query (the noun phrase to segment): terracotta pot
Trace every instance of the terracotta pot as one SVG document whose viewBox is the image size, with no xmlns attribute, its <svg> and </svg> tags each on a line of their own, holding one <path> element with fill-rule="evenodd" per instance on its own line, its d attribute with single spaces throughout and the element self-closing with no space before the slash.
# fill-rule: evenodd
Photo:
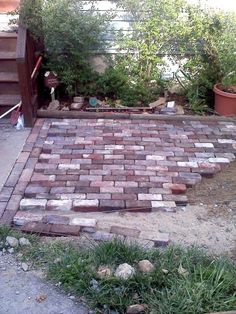
<svg viewBox="0 0 236 314">
<path fill-rule="evenodd" d="M 221 115 L 227 116 L 231 116 L 236 115 L 236 94 L 232 93 L 225 92 L 221 90 L 219 84 L 216 84 L 214 87 L 215 99 L 215 111 Z"/>
<path fill-rule="evenodd" d="M 18 6 L 20 2 L 20 0 L 0 0 L 0 12 L 4 12 L 2 13 L 9 12 L 15 10 Z"/>
</svg>

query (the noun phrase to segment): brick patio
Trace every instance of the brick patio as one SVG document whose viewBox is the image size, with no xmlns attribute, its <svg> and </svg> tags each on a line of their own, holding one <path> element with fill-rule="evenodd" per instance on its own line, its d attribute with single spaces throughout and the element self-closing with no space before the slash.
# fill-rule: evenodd
<svg viewBox="0 0 236 314">
<path fill-rule="evenodd" d="M 236 123 L 228 121 L 193 121 L 132 119 L 116 120 L 111 119 L 75 120 L 38 119 L 0 195 L 0 209 L 1 223 L 10 223 L 18 210 L 34 212 L 50 212 L 61 211 L 65 213 L 84 211 L 114 210 L 128 208 L 134 208 L 141 211 L 156 211 L 161 210 L 174 211 L 178 205 L 185 206 L 188 202 L 185 193 L 187 188 L 199 183 L 204 176 L 210 178 L 218 171 L 235 159 L 236 149 Z"/>
</svg>

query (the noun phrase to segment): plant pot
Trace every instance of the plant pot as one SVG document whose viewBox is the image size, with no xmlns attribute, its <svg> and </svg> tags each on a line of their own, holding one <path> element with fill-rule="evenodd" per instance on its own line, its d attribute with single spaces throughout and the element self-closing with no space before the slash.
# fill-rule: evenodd
<svg viewBox="0 0 236 314">
<path fill-rule="evenodd" d="M 214 87 L 215 99 L 215 111 L 219 114 L 225 116 L 231 116 L 236 115 L 236 94 L 232 93 L 225 92 L 220 89 L 220 85 L 218 84 L 217 83 Z"/>
<path fill-rule="evenodd" d="M 3 13 L 12 11 L 16 9 L 20 3 L 20 0 L 0 0 L 0 12 Z"/>
</svg>

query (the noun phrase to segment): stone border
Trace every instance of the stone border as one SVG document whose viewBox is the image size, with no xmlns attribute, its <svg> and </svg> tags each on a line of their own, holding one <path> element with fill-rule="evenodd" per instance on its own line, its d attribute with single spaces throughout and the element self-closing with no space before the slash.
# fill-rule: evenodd
<svg viewBox="0 0 236 314">
<path fill-rule="evenodd" d="M 92 112 L 68 111 L 58 111 L 38 110 L 36 115 L 40 118 L 74 119 L 128 119 L 135 120 L 139 119 L 146 120 L 166 120 L 170 121 L 172 120 L 181 121 L 185 120 L 198 121 L 219 121 L 232 122 L 236 122 L 236 117 L 209 116 L 204 116 L 182 115 L 177 115 L 179 116 L 174 115 L 140 114 L 116 113 Z"/>
</svg>

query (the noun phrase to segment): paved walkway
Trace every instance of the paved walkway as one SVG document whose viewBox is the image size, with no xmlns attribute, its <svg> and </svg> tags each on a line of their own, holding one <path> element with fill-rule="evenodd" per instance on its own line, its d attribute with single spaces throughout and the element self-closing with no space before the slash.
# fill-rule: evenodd
<svg viewBox="0 0 236 314">
<path fill-rule="evenodd" d="M 211 177 L 234 159 L 236 152 L 236 123 L 219 121 L 184 121 L 172 120 L 168 121 L 160 120 L 105 120 L 101 119 L 93 120 L 67 120 L 39 119 L 27 140 L 26 144 L 14 167 L 0 195 L 0 212 L 2 212 L 2 222 L 8 222 L 12 220 L 19 207 L 23 210 L 57 211 L 70 212 L 119 209 L 126 208 L 136 208 L 140 210 L 159 210 L 174 211 L 177 205 L 185 206 L 188 202 L 185 194 L 186 188 L 200 182 L 203 176 Z"/>
<path fill-rule="evenodd" d="M 4 184 L 15 163 L 16 160 L 21 151 L 30 132 L 30 129 L 17 130 L 13 127 L 8 119 L 1 119 L 0 122 L 0 191 Z"/>
</svg>

